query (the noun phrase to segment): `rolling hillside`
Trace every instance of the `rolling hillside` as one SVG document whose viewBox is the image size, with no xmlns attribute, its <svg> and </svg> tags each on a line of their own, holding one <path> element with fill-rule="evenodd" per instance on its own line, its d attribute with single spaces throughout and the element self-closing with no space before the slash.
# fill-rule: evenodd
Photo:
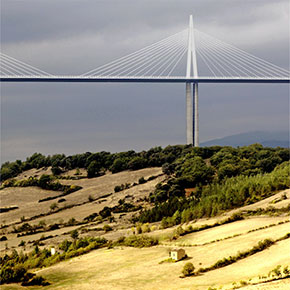
<svg viewBox="0 0 290 290">
<path fill-rule="evenodd" d="M 1 202 L 0 254 L 2 267 L 1 278 L 10 283 L 2 285 L 0 289 L 31 289 L 59 289 L 223 289 L 273 289 L 285 289 L 290 280 L 288 250 L 290 246 L 290 222 L 289 155 L 286 149 L 267 149 L 259 145 L 238 148 L 208 148 L 172 147 L 151 150 L 149 159 L 143 158 L 149 153 L 122 153 L 112 158 L 107 153 L 86 155 L 86 168 L 72 168 L 73 157 L 61 156 L 63 164 L 70 164 L 70 168 L 50 166 L 33 168 L 35 161 L 47 164 L 50 160 L 38 155 L 19 166 L 17 175 L 2 182 L 0 193 Z M 175 248 L 185 249 L 187 257 L 177 262 L 168 259 L 168 252 Z M 106 168 L 97 165 L 97 157 L 108 156 Z M 183 269 L 187 263 L 193 263 L 193 273 L 186 275 Z M 163 162 L 162 166 L 151 167 L 148 160 L 153 163 Z M 91 166 L 98 173 L 88 178 Z M 16 164 L 5 164 L 6 169 L 13 170 Z M 83 155 L 75 157 L 81 161 Z M 57 253 L 51 252 L 52 247 Z M 130 163 L 131 169 L 126 168 Z"/>
<path fill-rule="evenodd" d="M 271 289 L 272 282 L 260 284 L 266 279 L 258 278 L 266 275 L 278 265 L 289 266 L 288 252 L 290 239 L 286 239 L 276 243 L 270 248 L 226 267 L 210 271 L 204 274 L 183 279 L 179 278 L 183 265 L 190 260 L 196 267 L 208 267 L 224 257 L 233 256 L 254 246 L 260 241 L 268 238 L 277 239 L 289 232 L 289 213 L 288 215 L 269 217 L 264 215 L 251 217 L 231 223 L 185 236 L 172 241 L 166 237 L 160 245 L 154 247 L 139 249 L 128 247 L 115 247 L 111 249 L 101 249 L 35 272 L 51 281 L 52 286 L 45 286 L 48 289 L 178 289 L 207 289 L 211 287 L 221 289 L 232 289 L 242 281 L 248 284 L 257 283 L 261 287 L 252 289 Z M 167 258 L 169 249 L 178 246 L 182 246 L 189 257 L 183 262 L 159 264 L 161 261 Z M 160 230 L 155 233 L 158 237 L 168 236 L 174 232 L 173 228 L 169 230 Z M 277 281 L 279 289 L 285 289 L 290 278 Z M 198 222 L 198 225 L 215 223 L 217 219 L 207 219 Z M 1 289 L 22 289 L 22 286 L 10 285 Z M 274 198 L 278 198 L 285 192 L 280 192 L 267 201 L 268 206 Z M 286 190 L 287 198 L 290 199 L 290 191 Z M 257 204 L 252 205 L 252 209 L 261 207 Z M 274 207 L 280 206 L 278 201 Z"/>
</svg>

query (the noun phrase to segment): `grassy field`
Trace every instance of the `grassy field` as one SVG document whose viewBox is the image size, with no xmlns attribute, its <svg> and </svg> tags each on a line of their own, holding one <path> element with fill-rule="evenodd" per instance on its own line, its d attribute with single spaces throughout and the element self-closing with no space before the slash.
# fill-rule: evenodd
<svg viewBox="0 0 290 290">
<path fill-rule="evenodd" d="M 136 171 L 128 172 L 122 172 L 114 174 L 109 174 L 99 177 L 88 179 L 87 178 L 78 180 L 60 180 L 61 183 L 69 185 L 78 185 L 83 187 L 81 190 L 74 192 L 69 195 L 65 196 L 65 205 L 72 205 L 81 203 L 87 201 L 89 196 L 96 199 L 104 195 L 109 194 L 114 192 L 114 187 L 118 185 L 129 183 L 138 183 L 138 180 L 142 177 L 147 178 L 153 175 L 158 175 L 162 173 L 160 168 L 147 168 Z M 38 214 L 49 211 L 50 205 L 58 200 L 49 201 L 38 203 L 38 200 L 45 197 L 58 195 L 62 192 L 49 191 L 34 187 L 26 187 L 22 188 L 5 188 L 0 191 L 1 207 L 15 205 L 20 208 L 6 213 L 2 213 L 1 220 L 8 224 L 21 219 L 19 218 L 23 216 L 29 218 Z M 123 191 L 122 194 L 128 194 L 137 192 L 144 194 L 136 194 L 136 197 L 141 196 L 148 192 L 148 186 L 151 190 L 150 184 L 154 187 L 156 183 L 156 179 L 154 182 L 143 184 L 135 188 L 127 193 L 127 191 Z M 79 219 L 91 213 L 89 209 L 83 209 L 84 214 L 79 216 Z M 65 218 L 65 214 L 62 213 L 50 219 Z M 115 199 L 119 200 L 119 196 L 115 195 L 109 199 L 109 203 Z M 80 214 L 80 209 L 76 212 Z M 66 215 L 71 216 L 71 212 Z M 58 205 L 63 207 L 63 204 Z"/>
<path fill-rule="evenodd" d="M 17 246 L 22 240 L 26 241 L 39 239 L 42 235 L 46 236 L 51 235 L 59 235 L 59 238 L 45 242 L 49 244 L 52 242 L 56 244 L 67 237 L 62 235 L 77 227 L 73 227 L 63 228 L 59 230 L 19 237 L 11 233 L 15 222 L 20 226 L 28 220 L 20 222 L 22 217 L 28 219 L 42 213 L 47 213 L 47 215 L 28 221 L 32 226 L 44 221 L 47 225 L 66 222 L 73 217 L 79 222 L 92 213 L 98 212 L 106 206 L 111 207 L 117 205 L 119 200 L 127 197 L 126 201 L 129 201 L 138 204 L 138 199 L 143 198 L 149 194 L 147 193 L 153 191 L 157 183 L 162 181 L 164 177 L 160 168 L 147 168 L 141 170 L 111 174 L 89 179 L 86 178 L 78 180 L 60 180 L 61 183 L 72 185 L 79 185 L 84 188 L 65 197 L 66 202 L 58 204 L 58 199 L 39 203 L 39 199 L 60 194 L 60 192 L 44 190 L 38 187 L 10 188 L 5 188 L 0 191 L 1 206 L 7 206 L 18 205 L 18 209 L 3 213 L 1 213 L 1 223 L 9 226 L 1 231 L 0 234 L 4 235 L 9 239 L 6 241 L 0 241 L 0 251 L 3 253 L 7 243 L 9 248 Z M 126 183 L 137 184 L 129 189 L 114 193 L 114 187 Z M 68 205 L 73 205 L 75 206 L 55 213 L 50 210 L 51 203 L 57 203 L 59 208 Z M 146 180 L 151 176 L 159 176 L 160 176 L 143 184 L 138 184 L 138 181 L 143 176 Z M 120 219 L 118 217 L 117 223 L 120 228 L 126 225 L 126 215 Z M 29 174 L 35 175 L 46 171 L 36 170 L 30 170 Z M 95 201 L 89 202 L 88 200 L 89 194 Z M 28 176 L 28 172 L 20 174 L 23 177 Z M 105 198 L 100 198 L 111 193 L 113 194 Z M 128 230 L 126 230 L 121 234 L 126 234 Z M 128 214 L 128 219 L 131 215 L 132 214 Z M 118 236 L 118 232 L 114 235 Z"/>
<path fill-rule="evenodd" d="M 48 279 L 53 285 L 44 288 L 49 289 L 171 289 L 207 289 L 211 286 L 222 286 L 228 287 L 235 281 L 248 280 L 266 274 L 277 265 L 287 265 L 289 259 L 287 255 L 290 245 L 289 239 L 280 242 L 273 246 L 269 249 L 256 254 L 248 258 L 237 262 L 224 268 L 211 271 L 202 275 L 183 279 L 179 278 L 183 265 L 189 260 L 197 267 L 201 264 L 205 266 L 209 265 L 221 257 L 236 253 L 240 250 L 250 247 L 250 244 L 246 243 L 247 236 L 235 241 L 231 247 L 227 242 L 221 242 L 211 246 L 206 246 L 197 248 L 185 249 L 190 258 L 188 260 L 175 263 L 171 263 L 159 264 L 160 261 L 167 257 L 167 248 L 158 246 L 147 249 L 125 248 L 103 249 L 92 252 L 83 256 L 63 262 L 49 268 L 37 271 L 37 273 Z M 266 237 L 270 237 L 264 233 Z M 9 289 L 5 287 L 2 289 Z"/>
<path fill-rule="evenodd" d="M 271 216 L 267 215 L 249 216 L 244 219 L 182 236 L 174 240 L 170 239 L 178 226 L 165 229 L 158 229 L 160 223 L 155 223 L 156 230 L 145 234 L 157 237 L 160 241 L 158 246 L 147 248 L 116 247 L 99 249 L 78 257 L 35 271 L 49 281 L 52 285 L 44 287 L 23 287 L 17 284 L 2 285 L 0 290 L 21 289 L 143 289 L 194 289 L 199 290 L 212 288 L 221 289 L 233 289 L 243 281 L 247 283 L 257 285 L 244 285 L 243 289 L 247 290 L 258 289 L 285 289 L 290 280 L 288 279 L 264 283 L 260 276 L 267 276 L 268 272 L 278 265 L 290 266 L 289 255 L 290 239 L 281 240 L 269 248 L 227 266 L 194 276 L 180 279 L 181 272 L 185 263 L 192 262 L 196 270 L 202 267 L 209 267 L 219 260 L 248 250 L 264 239 L 271 239 L 275 240 L 290 232 L 289 212 Z M 55 213 L 51 212 L 44 217 L 33 219 L 28 223 L 36 224 L 43 220 L 48 224 L 66 221 L 73 217 L 77 220 L 81 220 L 90 214 L 98 212 L 106 206 L 116 206 L 120 199 L 126 199 L 136 205 L 149 206 L 143 198 L 153 191 L 157 183 L 163 181 L 165 177 L 162 173 L 161 168 L 148 168 L 142 170 L 109 174 L 97 178 L 74 180 L 60 180 L 63 184 L 72 185 L 79 185 L 84 188 L 67 196 L 65 204 L 72 204 L 76 206 Z M 25 221 L 19 222 L 22 216 L 28 218 L 44 212 L 49 212 L 49 207 L 52 201 L 38 203 L 38 199 L 59 194 L 54 191 L 48 191 L 33 187 L 24 188 L 6 188 L 0 191 L 2 206 L 18 205 L 19 209 L 1 214 L 1 221 L 11 225 L 1 230 L 1 235 L 5 235 L 9 240 L 0 242 L 0 249 L 2 254 L 13 249 L 22 249 L 18 245 L 22 239 L 26 242 L 38 239 L 42 236 L 54 235 L 54 237 L 45 241 L 45 246 L 55 245 L 64 239 L 70 239 L 70 231 L 74 229 L 81 229 L 82 225 L 67 226 L 56 230 L 19 237 L 12 233 L 13 222 L 18 222 L 17 226 L 22 225 Z M 219 216 L 190 222 L 182 227 L 193 226 L 212 225 L 218 221 L 222 221 L 236 212 L 270 207 L 279 208 L 289 205 L 290 195 L 290 190 L 285 190 L 259 202 L 234 210 L 226 212 Z M 121 236 L 132 234 L 131 227 L 129 220 L 133 213 L 126 213 L 123 217 L 119 214 L 114 214 L 115 220 L 109 224 L 114 229 L 107 233 L 96 229 L 102 228 L 105 223 L 91 222 L 83 226 L 90 232 L 81 235 L 102 236 L 110 240 L 115 240 Z M 168 258 L 168 250 L 182 246 L 189 258 L 175 263 L 159 263 Z M 118 192 L 103 198 L 102 196 L 114 192 L 114 186 L 126 183 L 136 184 L 128 189 Z M 37 174 L 48 173 L 50 169 L 25 172 L 17 179 Z M 158 177 L 143 184 L 137 184 L 141 177 L 147 179 L 153 175 Z M 87 201 L 90 194 L 93 198 L 92 202 Z"/>
<path fill-rule="evenodd" d="M 282 234 L 290 228 L 290 222 L 284 224 L 278 225 L 279 222 L 289 221 L 289 217 L 253 217 L 248 219 L 234 222 L 234 223 L 222 225 L 214 228 L 186 235 L 178 239 L 177 244 L 181 245 L 202 244 L 211 242 L 217 240 L 227 239 L 231 237 L 238 238 L 242 236 L 247 238 L 247 243 L 250 243 L 252 236 L 254 241 L 259 237 L 261 239 L 269 234 L 270 234 L 273 239 Z M 263 227 L 269 227 L 265 229 L 256 231 L 249 233 L 247 232 Z M 268 226 L 276 224 L 274 231 L 273 228 Z M 237 235 L 237 237 L 234 236 Z"/>
</svg>

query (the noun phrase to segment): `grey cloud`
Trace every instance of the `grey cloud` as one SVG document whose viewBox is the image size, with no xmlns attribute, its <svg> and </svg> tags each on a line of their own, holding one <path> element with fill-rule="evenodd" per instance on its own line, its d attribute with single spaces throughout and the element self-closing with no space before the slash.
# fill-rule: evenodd
<svg viewBox="0 0 290 290">
<path fill-rule="evenodd" d="M 89 1 L 85 0 L 25 1 L 1 0 L 1 45 L 4 52 L 54 74 L 79 74 L 119 57 L 127 54 L 179 31 L 187 26 L 189 14 L 193 14 L 197 28 L 225 41 L 229 42 L 285 68 L 289 68 L 289 4 L 287 0 L 192 0 L 188 1 L 156 0 Z M 183 85 L 117 84 L 3 84 L 1 88 L 2 102 L 2 160 L 22 159 L 36 151 L 48 154 L 61 152 L 72 154 L 77 152 L 107 150 L 114 151 L 132 149 L 141 150 L 157 145 L 184 143 L 185 137 L 185 89 Z M 200 85 L 200 129 L 201 141 L 236 133 L 252 130 L 289 130 L 289 85 Z"/>
</svg>

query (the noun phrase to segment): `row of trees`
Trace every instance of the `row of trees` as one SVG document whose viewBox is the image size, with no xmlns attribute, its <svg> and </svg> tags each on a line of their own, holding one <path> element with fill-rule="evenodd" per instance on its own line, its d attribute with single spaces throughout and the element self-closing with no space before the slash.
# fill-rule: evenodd
<svg viewBox="0 0 290 290">
<path fill-rule="evenodd" d="M 78 168 L 83 168 L 87 169 L 89 177 L 98 176 L 103 170 L 111 170 L 113 173 L 129 169 L 134 170 L 147 167 L 160 166 L 166 162 L 173 162 L 177 157 L 187 146 L 169 146 L 163 149 L 160 147 L 153 148 L 147 151 L 143 151 L 138 153 L 132 150 L 130 151 L 111 154 L 112 153 L 101 151 L 103 152 L 93 153 L 87 152 L 82 154 L 78 154 L 70 156 L 66 156 L 63 154 L 58 154 L 51 156 L 45 156 L 39 153 L 35 153 L 24 161 L 18 160 L 14 162 L 6 162 L 1 167 L 1 178 L 4 180 L 15 176 L 24 171 L 32 168 L 36 168 L 38 169 L 44 167 L 52 166 L 54 173 L 60 173 L 60 168 L 67 170 Z"/>
<path fill-rule="evenodd" d="M 168 146 L 164 148 L 158 147 L 152 148 L 147 151 L 143 151 L 138 153 L 132 150 L 126 152 L 114 153 L 104 152 L 92 153 L 88 152 L 69 156 L 62 154 L 57 154 L 50 156 L 45 156 L 39 153 L 35 153 L 24 161 L 18 160 L 14 162 L 6 162 L 1 167 L 1 179 L 4 180 L 13 177 L 26 170 L 33 168 L 39 168 L 51 166 L 55 175 L 61 174 L 62 169 L 67 170 L 78 168 L 86 168 L 89 177 L 97 176 L 108 170 L 114 173 L 126 170 L 135 170 L 148 167 L 163 166 L 165 172 L 170 173 L 175 172 L 175 166 L 182 165 L 184 159 L 185 163 L 181 171 L 194 171 L 194 169 L 189 168 L 188 164 L 193 162 L 187 158 L 201 157 L 203 160 L 209 159 L 212 166 L 218 170 L 218 175 L 219 179 L 242 174 L 248 175 L 266 172 L 271 172 L 276 166 L 284 161 L 289 160 L 289 149 L 281 148 L 263 148 L 263 146 L 255 143 L 254 145 L 237 148 L 216 146 L 195 148 L 189 145 L 184 145 Z M 208 172 L 206 178 L 208 178 L 211 172 Z"/>
</svg>

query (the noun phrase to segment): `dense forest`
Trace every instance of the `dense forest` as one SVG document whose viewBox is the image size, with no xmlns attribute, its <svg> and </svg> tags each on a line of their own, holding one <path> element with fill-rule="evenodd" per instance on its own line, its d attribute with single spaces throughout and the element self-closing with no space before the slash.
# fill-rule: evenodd
<svg viewBox="0 0 290 290">
<path fill-rule="evenodd" d="M 224 211 L 256 202 L 271 195 L 277 191 L 289 188 L 290 180 L 289 149 L 275 148 L 265 148 L 258 144 L 238 148 L 226 147 L 220 147 L 219 150 L 205 152 L 208 148 L 192 148 L 192 151 L 178 158 L 174 162 L 162 164 L 163 172 L 168 175 L 168 179 L 166 183 L 158 184 L 154 192 L 150 194 L 149 201 L 153 204 L 152 208 L 144 211 L 135 219 L 141 222 L 153 222 L 162 220 L 163 227 L 171 226 L 177 224 L 206 216 L 214 216 Z"/>
</svg>

